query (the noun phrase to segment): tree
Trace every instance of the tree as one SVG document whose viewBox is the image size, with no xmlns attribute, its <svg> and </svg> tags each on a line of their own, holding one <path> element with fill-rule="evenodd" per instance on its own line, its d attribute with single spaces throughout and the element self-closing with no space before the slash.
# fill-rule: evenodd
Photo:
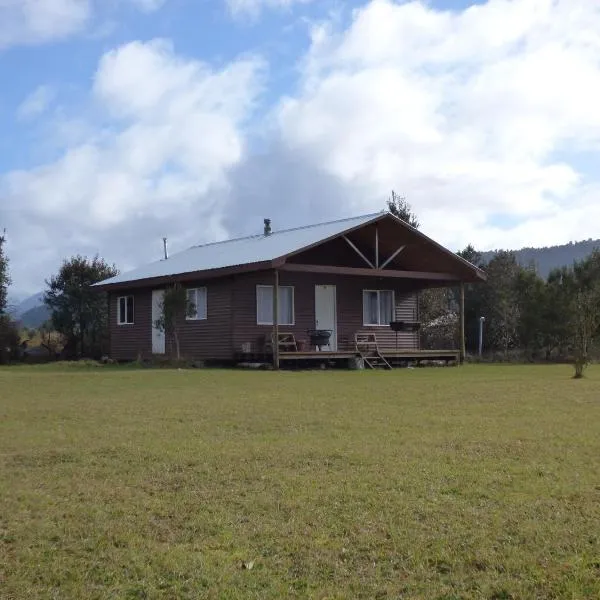
<svg viewBox="0 0 600 600">
<path fill-rule="evenodd" d="M 94 289 L 91 285 L 118 274 L 118 270 L 96 255 L 92 260 L 78 255 L 64 261 L 57 275 L 53 276 L 46 283 L 48 287 L 45 294 L 44 301 L 51 311 L 51 320 L 55 330 L 65 337 L 65 353 L 70 357 L 91 355 L 99 357 L 102 353 L 103 343 L 107 339 L 108 323 L 108 299 L 107 294 Z"/>
<path fill-rule="evenodd" d="M 470 263 L 479 268 L 483 268 L 484 264 L 481 253 L 475 249 L 473 245 L 469 244 L 464 250 L 457 252 L 457 255 Z"/>
<path fill-rule="evenodd" d="M 600 333 L 600 251 L 594 251 L 588 259 L 575 263 L 572 270 L 572 278 L 570 284 L 572 288 L 568 319 L 574 354 L 575 379 L 583 377 L 583 373 L 590 360 L 590 352 L 592 344 L 598 337 Z"/>
<path fill-rule="evenodd" d="M 411 206 L 407 201 L 405 197 L 401 197 L 392 190 L 392 195 L 387 202 L 387 207 L 390 213 L 409 224 L 413 227 L 419 229 L 420 224 Z"/>
<path fill-rule="evenodd" d="M 5 364 L 12 360 L 18 358 L 20 341 L 19 333 L 15 322 L 10 318 L 8 314 L 0 314 L 0 364 Z"/>
<path fill-rule="evenodd" d="M 185 318 L 193 316 L 196 309 L 195 305 L 188 300 L 187 290 L 177 282 L 166 289 L 163 296 L 160 307 L 160 317 L 156 320 L 154 324 L 156 328 L 162 331 L 174 341 L 176 350 L 176 355 L 177 361 L 181 359 L 179 335 L 180 325 Z"/>
<path fill-rule="evenodd" d="M 6 363 L 17 356 L 20 339 L 16 325 L 7 312 L 7 308 L 8 288 L 11 282 L 8 267 L 8 258 L 5 252 L 6 235 L 4 231 L 0 236 L 0 364 Z"/>
<path fill-rule="evenodd" d="M 518 344 L 526 353 L 527 357 L 531 360 L 538 358 L 545 352 L 544 358 L 549 359 L 548 345 L 549 341 L 547 333 L 551 327 L 547 288 L 546 282 L 537 275 L 533 268 L 521 268 L 516 275 L 515 286 L 516 301 L 518 308 L 519 319 L 517 325 L 517 334 Z"/>
<path fill-rule="evenodd" d="M 517 278 L 522 269 L 517 262 L 514 252 L 501 251 L 487 264 L 486 271 L 488 278 L 487 283 L 484 287 L 482 296 L 482 316 L 486 316 L 486 325 L 487 337 L 491 346 L 502 350 L 507 358 L 509 348 L 517 346 L 517 331 L 520 316 L 516 286 Z"/>
<path fill-rule="evenodd" d="M 61 334 L 54 330 L 50 322 L 46 322 L 39 327 L 40 341 L 40 345 L 47 350 L 50 357 L 54 357 L 58 355 L 60 350 L 63 345 L 63 340 Z"/>
<path fill-rule="evenodd" d="M 8 258 L 5 252 L 6 235 L 4 231 L 0 236 L 0 315 L 5 314 L 7 309 L 8 295 L 8 288 L 11 282 L 10 280 L 8 266 Z"/>
</svg>

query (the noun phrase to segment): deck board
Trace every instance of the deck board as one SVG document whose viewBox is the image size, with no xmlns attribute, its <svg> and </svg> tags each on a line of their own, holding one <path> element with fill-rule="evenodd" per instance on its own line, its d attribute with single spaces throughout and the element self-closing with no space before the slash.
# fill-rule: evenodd
<svg viewBox="0 0 600 600">
<path fill-rule="evenodd" d="M 448 363 L 459 362 L 460 354 L 459 350 L 427 350 L 397 349 L 380 349 L 380 354 L 395 367 L 406 363 L 428 361 L 442 361 Z M 322 351 L 307 350 L 294 352 L 288 351 L 280 352 L 279 357 L 280 363 L 294 364 L 294 362 L 307 364 L 312 363 L 336 362 L 339 364 L 361 356 L 356 350 Z M 272 355 L 268 353 L 237 353 L 236 358 L 236 363 L 261 363 L 268 364 L 272 362 Z"/>
<path fill-rule="evenodd" d="M 421 350 L 399 349 L 380 349 L 379 352 L 386 358 L 416 360 L 449 360 L 458 359 L 460 354 L 458 350 Z M 280 360 L 293 359 L 313 360 L 336 359 L 351 358 L 360 356 L 358 352 L 353 350 L 349 351 L 314 351 L 280 352 Z"/>
</svg>

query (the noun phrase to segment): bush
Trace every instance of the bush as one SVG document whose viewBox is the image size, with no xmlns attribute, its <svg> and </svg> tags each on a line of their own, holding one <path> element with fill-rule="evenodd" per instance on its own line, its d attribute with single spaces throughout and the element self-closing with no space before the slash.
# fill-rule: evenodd
<svg viewBox="0 0 600 600">
<path fill-rule="evenodd" d="M 6 315 L 0 315 L 0 364 L 7 364 L 12 361 L 19 359 L 20 355 L 20 338 L 18 330 L 14 321 Z"/>
</svg>

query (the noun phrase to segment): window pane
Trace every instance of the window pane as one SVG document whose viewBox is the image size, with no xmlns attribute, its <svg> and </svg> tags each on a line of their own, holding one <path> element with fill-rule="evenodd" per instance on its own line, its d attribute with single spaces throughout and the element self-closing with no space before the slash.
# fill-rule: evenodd
<svg viewBox="0 0 600 600">
<path fill-rule="evenodd" d="M 393 309 L 393 291 L 379 291 L 380 317 L 379 325 L 386 325 L 394 320 Z"/>
<path fill-rule="evenodd" d="M 272 324 L 273 320 L 273 288 L 270 286 L 257 286 L 257 324 Z"/>
<path fill-rule="evenodd" d="M 203 287 L 196 290 L 196 319 L 207 319 L 207 289 Z"/>
<path fill-rule="evenodd" d="M 378 324 L 378 295 L 376 291 L 365 291 L 363 294 L 363 320 L 364 324 L 373 325 Z"/>
<path fill-rule="evenodd" d="M 126 305 L 126 301 L 125 297 L 120 297 L 119 299 L 118 312 L 118 323 L 124 323 L 125 321 Z"/>
<path fill-rule="evenodd" d="M 127 299 L 127 315 L 126 322 L 132 324 L 134 323 L 134 297 L 132 296 L 128 296 Z"/>
<path fill-rule="evenodd" d="M 197 298 L 196 289 L 187 289 L 187 296 L 188 304 L 190 305 L 190 309 L 187 316 L 188 319 L 197 319 Z"/>
<path fill-rule="evenodd" d="M 292 325 L 294 321 L 293 306 L 293 287 L 279 287 L 279 295 L 278 318 L 279 324 L 286 325 Z"/>
</svg>

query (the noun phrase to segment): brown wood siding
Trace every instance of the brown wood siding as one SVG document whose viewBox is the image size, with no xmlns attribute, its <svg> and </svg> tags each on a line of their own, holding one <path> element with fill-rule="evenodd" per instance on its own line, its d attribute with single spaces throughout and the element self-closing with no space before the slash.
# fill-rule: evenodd
<svg viewBox="0 0 600 600">
<path fill-rule="evenodd" d="M 129 292 L 110 293 L 109 317 L 110 345 L 110 357 L 117 360 L 135 360 L 138 356 L 147 357 L 151 355 L 151 329 L 148 325 L 151 321 L 151 290 L 136 290 Z M 118 297 L 134 295 L 134 324 L 118 325 Z"/>
<path fill-rule="evenodd" d="M 219 280 L 197 281 L 186 284 L 188 288 L 207 287 L 207 320 L 182 320 L 179 326 L 181 355 L 186 358 L 201 359 L 228 360 L 232 358 L 231 325 L 231 306 L 232 290 L 230 277 Z M 158 288 L 148 288 L 111 294 L 110 309 L 110 347 L 111 357 L 117 360 L 134 360 L 139 356 L 149 359 L 152 355 L 152 290 Z M 131 325 L 117 325 L 117 298 L 123 295 L 134 295 L 135 309 L 135 323 Z M 167 339 L 166 346 L 166 354 L 174 354 L 174 347 L 171 340 Z"/>
<path fill-rule="evenodd" d="M 354 335 L 358 332 L 374 332 L 381 347 L 395 348 L 396 344 L 396 335 L 388 326 L 372 327 L 363 325 L 363 289 L 395 290 L 396 320 L 417 321 L 418 307 L 417 293 L 411 288 L 411 283 L 390 279 L 379 281 L 367 278 L 305 273 L 292 273 L 280 272 L 280 286 L 294 286 L 295 322 L 294 326 L 280 325 L 280 332 L 293 332 L 298 340 L 303 340 L 308 345 L 307 330 L 315 327 L 315 285 L 336 285 L 337 309 L 338 350 L 352 349 L 354 344 Z M 243 343 L 250 343 L 254 351 L 261 351 L 261 339 L 270 339 L 273 327 L 268 325 L 256 325 L 256 285 L 272 285 L 274 276 L 272 271 L 236 276 L 233 306 L 233 344 L 235 352 L 240 352 Z M 398 333 L 398 347 L 406 349 L 419 349 L 419 335 L 415 333 Z"/>
<path fill-rule="evenodd" d="M 256 285 L 273 285 L 274 271 L 263 271 L 215 280 L 188 282 L 185 287 L 207 287 L 207 320 L 186 320 L 180 324 L 180 344 L 182 356 L 189 359 L 216 360 L 231 360 L 236 352 L 240 352 L 244 343 L 250 343 L 253 351 L 261 350 L 261 340 L 270 340 L 272 325 L 256 325 Z M 315 285 L 336 285 L 337 304 L 338 350 L 353 349 L 355 332 L 375 332 L 381 348 L 396 348 L 396 334 L 387 326 L 375 327 L 363 325 L 363 289 L 395 290 L 396 320 L 414 321 L 418 318 L 418 298 L 411 282 L 395 279 L 375 280 L 371 278 L 305 273 L 292 273 L 280 272 L 280 286 L 294 286 L 295 326 L 280 326 L 280 330 L 293 332 L 298 340 L 303 340 L 308 348 L 307 330 L 315 327 Z M 152 288 L 132 290 L 135 300 L 135 323 L 131 325 L 117 325 L 117 298 L 127 292 L 111 293 L 110 311 L 111 357 L 120 360 L 134 360 L 139 356 L 149 358 L 152 354 Z M 411 333 L 398 333 L 398 349 L 419 349 L 419 335 Z M 171 340 L 166 341 L 167 354 L 174 354 Z"/>
<path fill-rule="evenodd" d="M 205 360 L 228 360 L 232 358 L 231 321 L 232 294 L 233 290 L 231 278 L 220 280 L 212 280 L 189 283 L 185 286 L 189 288 L 207 287 L 207 320 L 185 320 L 180 323 L 180 343 L 182 357 Z"/>
</svg>

